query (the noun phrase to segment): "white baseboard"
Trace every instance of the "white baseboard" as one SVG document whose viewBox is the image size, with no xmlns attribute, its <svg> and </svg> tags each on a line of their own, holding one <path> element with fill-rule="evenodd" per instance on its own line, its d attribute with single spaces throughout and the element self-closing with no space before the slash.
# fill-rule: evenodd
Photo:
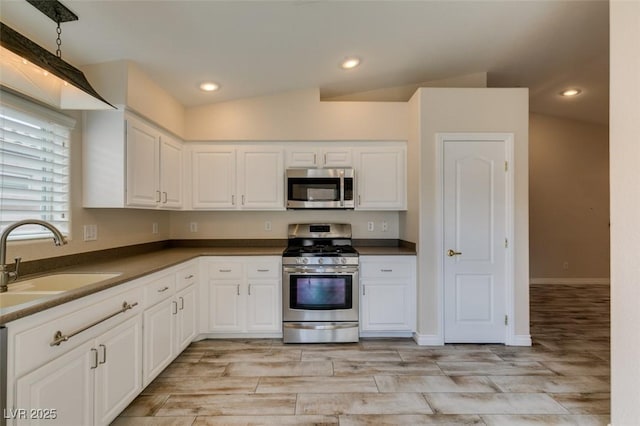
<svg viewBox="0 0 640 426">
<path fill-rule="evenodd" d="M 360 331 L 358 335 L 362 338 L 409 338 L 413 337 L 413 333 L 410 331 L 392 331 L 376 332 Z"/>
<path fill-rule="evenodd" d="M 444 340 L 442 336 L 438 335 L 426 335 L 417 333 L 413 333 L 413 338 L 416 343 L 421 346 L 444 346 Z"/>
<path fill-rule="evenodd" d="M 569 285 L 573 284 L 582 285 L 588 284 L 605 285 L 610 285 L 610 278 L 606 277 L 607 278 L 530 278 L 530 284 L 558 285 Z"/>
<path fill-rule="evenodd" d="M 512 346 L 532 346 L 532 341 L 531 336 L 527 334 L 528 335 L 516 335 L 512 336 L 511 341 L 507 343 L 507 345 Z"/>
</svg>

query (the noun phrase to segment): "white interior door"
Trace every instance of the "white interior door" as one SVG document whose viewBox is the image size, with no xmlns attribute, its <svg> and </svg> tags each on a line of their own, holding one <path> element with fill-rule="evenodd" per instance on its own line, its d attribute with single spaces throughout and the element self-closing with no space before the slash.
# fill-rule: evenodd
<svg viewBox="0 0 640 426">
<path fill-rule="evenodd" d="M 444 236 L 444 343 L 504 343 L 506 338 L 507 292 L 507 249 L 509 202 L 507 194 L 507 153 L 505 140 L 466 139 L 443 140 L 444 162 L 443 166 Z"/>
</svg>

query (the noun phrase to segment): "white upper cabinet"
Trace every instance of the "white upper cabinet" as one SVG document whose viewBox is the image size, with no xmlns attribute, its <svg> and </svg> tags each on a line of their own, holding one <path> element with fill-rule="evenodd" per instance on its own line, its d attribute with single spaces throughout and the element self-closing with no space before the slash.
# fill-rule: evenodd
<svg viewBox="0 0 640 426">
<path fill-rule="evenodd" d="M 254 210 L 284 210 L 284 172 L 282 147 L 264 143 L 264 146 L 240 146 L 220 145 L 212 144 L 199 144 L 191 146 L 191 158 L 192 208 L 210 210 L 216 209 L 231 210 L 239 209 Z"/>
<path fill-rule="evenodd" d="M 127 205 L 139 207 L 155 207 L 161 198 L 158 180 L 159 174 L 160 144 L 160 133 L 154 128 L 141 121 L 129 118 L 126 127 L 126 152 L 127 176 L 126 183 Z"/>
<path fill-rule="evenodd" d="M 240 198 L 239 208 L 259 210 L 284 210 L 284 170 L 282 158 L 282 149 L 278 147 L 249 147 L 239 150 L 238 157 L 238 191 Z"/>
<path fill-rule="evenodd" d="M 129 113 L 122 111 L 93 111 L 85 113 L 85 130 L 83 140 L 83 207 L 119 207 L 180 209 L 183 204 L 182 153 L 182 143 L 157 127 Z"/>
<path fill-rule="evenodd" d="M 235 209 L 236 177 L 236 151 L 233 147 L 212 145 L 199 145 L 191 147 L 191 161 L 192 209 Z"/>
<path fill-rule="evenodd" d="M 161 135 L 160 140 L 160 175 L 161 207 L 178 209 L 183 206 L 183 172 L 182 168 L 183 160 L 183 151 L 181 142 L 167 135 Z"/>
<path fill-rule="evenodd" d="M 329 143 L 295 143 L 290 145 L 285 149 L 286 157 L 286 168 L 320 168 L 343 167 L 353 167 L 352 154 L 352 149 L 336 142 Z M 342 145 L 340 146 L 331 146 L 333 145 Z"/>
<path fill-rule="evenodd" d="M 404 145 L 388 146 L 384 145 L 378 146 L 373 145 L 354 149 L 355 160 L 357 195 L 356 210 L 406 210 L 406 149 Z"/>
</svg>

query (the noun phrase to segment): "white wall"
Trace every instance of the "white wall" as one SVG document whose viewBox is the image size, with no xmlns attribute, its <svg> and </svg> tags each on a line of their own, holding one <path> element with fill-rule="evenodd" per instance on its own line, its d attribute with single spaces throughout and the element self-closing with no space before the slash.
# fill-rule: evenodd
<svg viewBox="0 0 640 426">
<path fill-rule="evenodd" d="M 609 151 L 608 126 L 537 114 L 530 114 L 529 162 L 530 192 L 530 264 L 532 282 L 609 282 Z"/>
<path fill-rule="evenodd" d="M 439 249 L 436 236 L 439 231 L 437 220 L 439 204 L 437 197 L 436 174 L 437 155 L 436 148 L 436 134 L 442 132 L 508 132 L 514 134 L 515 146 L 515 244 L 515 334 L 525 340 L 529 337 L 529 299 L 528 290 L 529 268 L 528 189 L 528 89 L 462 89 L 422 88 L 416 94 L 419 104 L 420 123 L 414 123 L 413 127 L 419 126 L 419 139 L 410 138 L 411 152 L 419 152 L 419 156 L 409 156 L 409 161 L 419 162 L 419 216 L 414 212 L 406 214 L 403 219 L 404 228 L 400 232 L 401 238 L 412 240 L 417 231 L 420 243 L 418 256 L 420 293 L 418 323 L 418 333 L 428 339 L 437 339 L 443 332 L 441 321 L 442 315 L 438 303 L 441 297 L 437 280 L 437 254 Z M 414 187 L 412 194 L 417 193 Z"/>
<path fill-rule="evenodd" d="M 407 140 L 407 102 L 320 102 L 319 89 L 309 89 L 262 97 L 220 103 L 187 109 L 185 119 L 185 139 L 192 141 L 235 140 L 294 140 Z"/>
<path fill-rule="evenodd" d="M 611 0 L 610 7 L 610 157 L 611 213 L 611 388 L 611 419 L 614 426 L 637 425 L 640 418 L 640 308 L 640 164 L 640 48 L 640 1 Z"/>
</svg>

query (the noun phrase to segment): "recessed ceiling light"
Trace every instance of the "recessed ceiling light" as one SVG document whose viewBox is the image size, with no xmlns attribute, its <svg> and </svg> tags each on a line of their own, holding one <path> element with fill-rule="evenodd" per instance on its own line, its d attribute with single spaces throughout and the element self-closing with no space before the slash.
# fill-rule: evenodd
<svg viewBox="0 0 640 426">
<path fill-rule="evenodd" d="M 570 97 L 576 96 L 580 94 L 582 90 L 578 89 L 573 88 L 564 90 L 560 93 L 561 96 Z"/>
<path fill-rule="evenodd" d="M 200 84 L 200 89 L 204 91 L 209 92 L 215 91 L 219 89 L 219 85 L 215 83 L 211 82 L 205 82 Z"/>
<path fill-rule="evenodd" d="M 351 58 L 347 58 L 341 63 L 341 67 L 344 69 L 351 69 L 357 67 L 360 63 L 361 62 L 359 58 L 355 57 L 349 57 Z"/>
</svg>

